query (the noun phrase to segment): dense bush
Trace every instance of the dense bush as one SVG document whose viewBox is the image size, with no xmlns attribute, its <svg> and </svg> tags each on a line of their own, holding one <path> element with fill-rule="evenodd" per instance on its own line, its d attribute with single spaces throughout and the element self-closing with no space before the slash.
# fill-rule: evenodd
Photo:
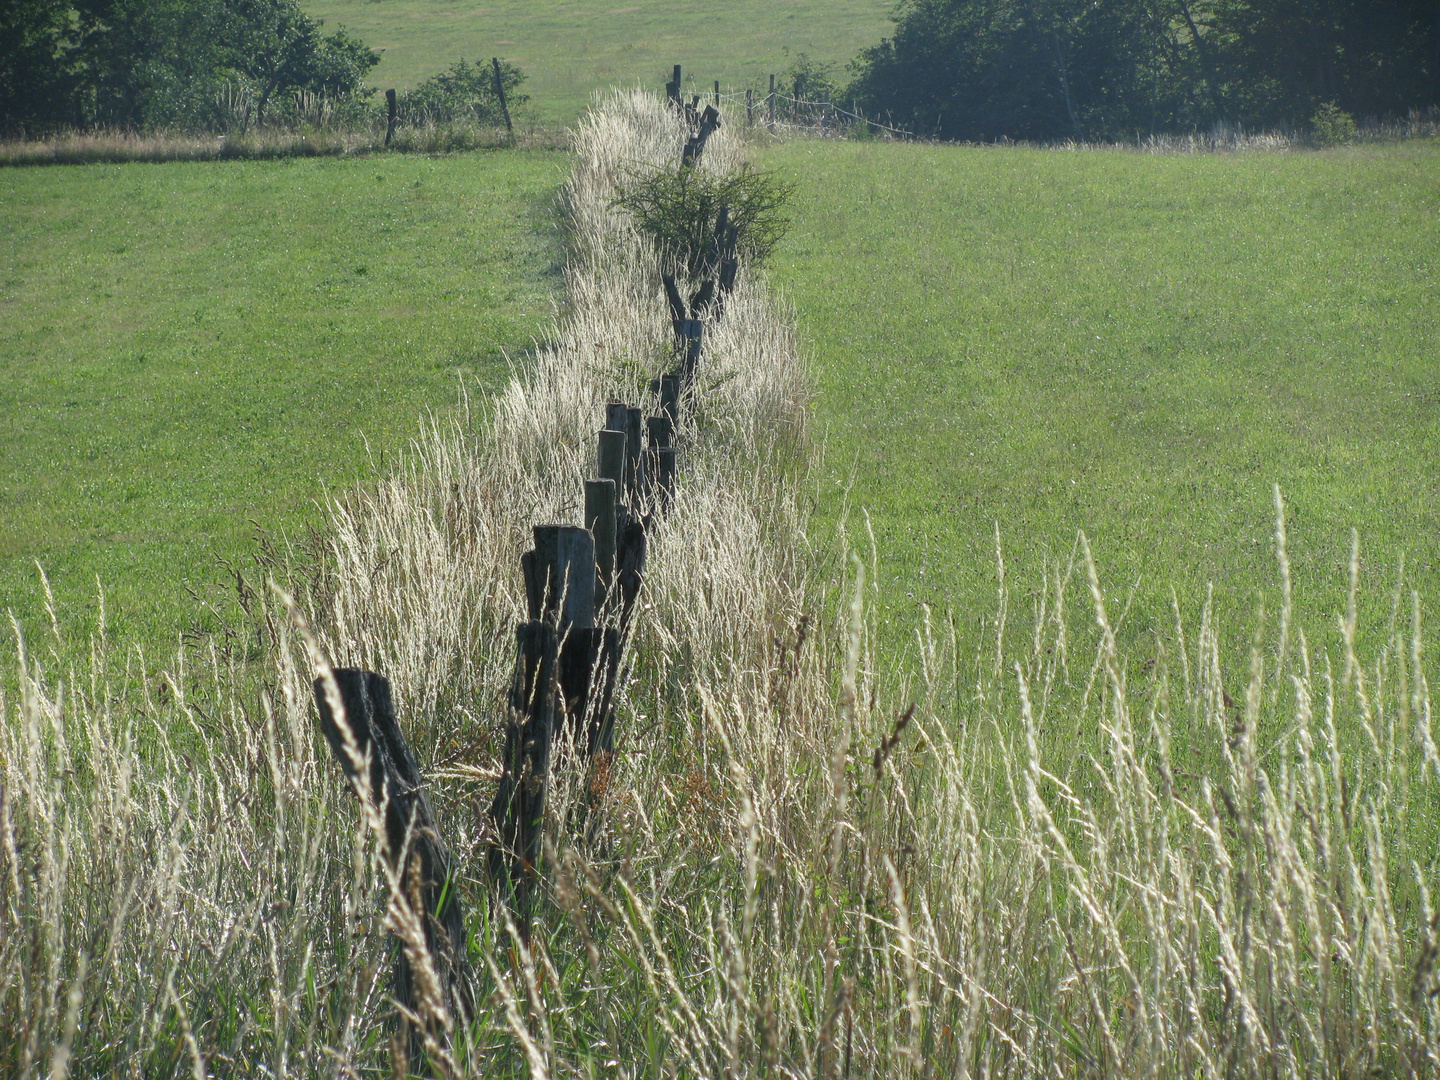
<svg viewBox="0 0 1440 1080">
<path fill-rule="evenodd" d="M 1399 114 L 1440 101 L 1440 22 L 1433 0 L 1212 0 L 907 0 L 897 9 L 895 35 L 864 52 L 854 65 L 855 79 L 847 94 L 872 113 L 887 113 L 926 135 L 967 140 L 1120 138 L 1163 131 L 1187 130 L 1224 120 L 1252 127 L 1304 127 L 1326 102 L 1355 115 Z"/>
<path fill-rule="evenodd" d="M 409 124 L 450 124 L 467 121 L 492 124 L 502 122 L 502 111 L 493 66 L 482 63 L 471 64 L 462 58 L 448 69 L 430 78 L 402 96 L 399 103 L 402 118 Z M 511 108 L 528 101 L 528 96 L 516 92 L 526 77 L 515 65 L 503 61 L 498 65 L 506 99 Z"/>
<path fill-rule="evenodd" d="M 366 98 L 372 91 L 363 82 L 379 55 L 342 28 L 329 35 L 292 0 L 6 0 L 0 26 L 0 129 L 36 133 L 64 127 L 182 128 L 222 130 L 262 123 L 274 105 L 302 91 L 335 102 Z"/>
<path fill-rule="evenodd" d="M 716 230 L 724 207 L 729 228 L 734 230 L 736 252 L 754 265 L 764 261 L 789 227 L 784 208 L 793 193 L 793 187 L 769 173 L 744 165 L 724 174 L 691 166 L 657 167 L 633 173 L 618 188 L 613 205 L 628 212 L 641 233 L 651 238 L 665 255 L 683 267 L 692 280 L 703 277 L 721 243 Z"/>
</svg>

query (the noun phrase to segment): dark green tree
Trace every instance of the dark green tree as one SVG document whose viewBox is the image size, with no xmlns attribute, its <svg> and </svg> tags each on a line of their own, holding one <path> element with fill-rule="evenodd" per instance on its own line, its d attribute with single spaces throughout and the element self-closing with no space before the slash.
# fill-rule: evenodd
<svg viewBox="0 0 1440 1080">
<path fill-rule="evenodd" d="M 261 122 L 277 97 L 304 89 L 333 100 L 367 96 L 364 80 L 379 56 L 343 28 L 327 37 L 295 0 L 0 0 L 0 125 L 37 131 L 67 125 L 135 128 L 171 125 L 201 129 L 226 123 L 221 100 L 228 95 L 254 100 L 254 121 Z"/>
<path fill-rule="evenodd" d="M 1251 126 L 1306 123 L 1325 102 L 1362 115 L 1400 113 L 1440 101 L 1440 0 L 903 0 L 895 15 L 895 34 L 860 55 L 847 96 L 872 113 L 888 114 L 924 134 L 957 139 L 1119 138 L 1145 132 L 1192 129 L 1223 119 Z"/>
<path fill-rule="evenodd" d="M 342 28 L 330 36 L 322 36 L 320 23 L 306 15 L 295 0 L 229 0 L 227 37 L 236 70 L 249 79 L 256 92 L 256 125 L 263 124 L 268 106 L 276 94 L 283 94 L 303 89 L 337 98 L 364 92 L 364 80 L 380 56 Z"/>
<path fill-rule="evenodd" d="M 29 127 L 51 127 L 73 121 L 73 100 L 78 73 L 73 48 L 71 6 L 68 0 L 9 0 L 0 6 L 0 130 L 13 133 Z"/>
</svg>

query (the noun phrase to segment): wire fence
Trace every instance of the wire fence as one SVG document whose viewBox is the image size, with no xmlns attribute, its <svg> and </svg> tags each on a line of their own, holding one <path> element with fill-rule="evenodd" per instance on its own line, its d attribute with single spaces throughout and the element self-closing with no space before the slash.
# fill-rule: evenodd
<svg viewBox="0 0 1440 1080">
<path fill-rule="evenodd" d="M 853 105 L 848 109 L 829 100 L 813 100 L 776 89 L 768 90 L 721 88 L 717 82 L 707 94 L 691 93 L 692 99 L 700 104 L 709 103 L 733 113 L 744 111 L 747 124 L 786 134 L 829 134 L 860 126 L 891 138 L 914 139 L 916 133 L 896 125 L 888 115 L 884 121 L 868 116 Z"/>
</svg>

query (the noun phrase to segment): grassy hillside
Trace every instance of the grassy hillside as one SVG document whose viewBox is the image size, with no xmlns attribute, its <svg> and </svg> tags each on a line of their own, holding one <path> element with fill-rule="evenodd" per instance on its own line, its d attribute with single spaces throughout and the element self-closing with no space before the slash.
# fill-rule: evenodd
<svg viewBox="0 0 1440 1080">
<path fill-rule="evenodd" d="M 550 199 L 566 162 L 560 154 L 506 153 L 447 157 L 8 169 L 0 177 L 7 228 L 0 240 L 0 610 L 13 609 L 36 637 L 43 615 L 35 560 L 48 570 L 69 627 L 93 606 L 96 576 L 105 583 L 113 630 L 149 646 L 172 641 L 194 613 L 184 590 L 221 579 L 217 558 L 247 551 L 254 526 L 294 529 L 309 517 L 325 489 L 343 489 L 366 472 L 367 451 L 382 460 L 415 435 L 422 412 L 454 404 L 460 377 L 490 385 L 507 371 L 501 350 L 523 350 L 548 322 L 556 279 Z"/>
<path fill-rule="evenodd" d="M 577 0 L 530 3 L 514 0 L 443 2 L 439 0 L 305 0 L 306 10 L 331 26 L 343 24 L 357 31 L 371 46 L 384 51 L 370 81 L 382 87 L 411 87 L 460 57 L 486 59 L 496 54 L 519 65 L 531 77 L 524 88 L 531 96 L 531 115 L 546 123 L 568 123 L 580 114 L 596 88 L 639 81 L 659 90 L 677 62 L 699 82 L 692 91 L 698 93 L 718 78 L 724 85 L 760 85 L 772 73 L 784 72 L 797 52 L 842 66 L 888 31 L 891 0 L 734 0 L 721 4 L 684 0 L 626 5 Z"/>
<path fill-rule="evenodd" d="M 1191 616 L 1212 580 L 1231 626 L 1246 626 L 1262 589 L 1277 606 L 1271 484 L 1286 493 L 1299 599 L 1329 629 L 1344 607 L 1350 526 L 1360 529 L 1373 620 L 1389 616 L 1388 593 L 1403 554 L 1409 580 L 1431 598 L 1440 593 L 1440 379 L 1440 317 L 1434 308 L 1440 247 L 1440 147 L 1432 143 L 1285 155 L 1171 157 L 852 143 L 799 143 L 767 152 L 763 161 L 799 184 L 795 228 L 774 261 L 773 277 L 797 305 L 819 378 L 819 417 L 829 433 L 823 502 L 833 523 L 850 478 L 851 533 L 865 539 L 857 508 L 868 508 L 878 544 L 886 616 L 899 628 L 913 628 L 920 602 L 955 607 L 963 627 L 994 608 L 998 522 L 1012 583 L 1037 586 L 1042 562 L 1066 562 L 1077 530 L 1087 530 L 1112 590 L 1122 599 L 1136 586 L 1128 633 L 1168 626 L 1171 582 Z"/>
</svg>

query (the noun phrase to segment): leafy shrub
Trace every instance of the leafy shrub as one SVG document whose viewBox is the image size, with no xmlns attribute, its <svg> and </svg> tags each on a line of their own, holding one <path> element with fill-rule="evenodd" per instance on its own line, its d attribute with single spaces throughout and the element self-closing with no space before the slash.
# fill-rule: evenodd
<svg viewBox="0 0 1440 1080">
<path fill-rule="evenodd" d="M 1327 102 L 1318 107 L 1311 120 L 1312 139 L 1317 146 L 1324 147 L 1340 145 L 1353 141 L 1357 133 L 1357 127 L 1353 116 L 1343 110 L 1334 102 Z"/>
<path fill-rule="evenodd" d="M 448 125 L 467 120 L 488 124 L 501 123 L 503 118 L 492 65 L 481 62 L 472 65 L 463 59 L 401 96 L 398 109 L 404 122 L 411 125 L 426 124 Z M 528 100 L 528 96 L 517 92 L 519 86 L 527 77 L 516 65 L 501 61 L 500 66 L 501 79 L 507 102 L 512 109 Z"/>
<path fill-rule="evenodd" d="M 794 191 L 794 186 L 767 172 L 745 165 L 728 174 L 719 175 L 692 167 L 662 168 L 633 174 L 619 186 L 613 205 L 630 213 L 639 232 L 653 239 L 663 253 L 681 265 L 692 279 L 702 277 L 717 245 L 717 229 L 721 208 L 726 208 L 729 227 L 735 230 L 737 254 L 754 265 L 764 261 L 790 226 L 784 209 Z"/>
<path fill-rule="evenodd" d="M 363 82 L 380 56 L 343 27 L 330 35 L 293 0 L 7 0 L 0 4 L 0 129 L 26 129 L 38 133 L 63 127 L 242 132 L 265 123 L 268 110 L 291 114 L 290 98 L 302 91 L 337 105 L 347 99 L 362 101 L 374 91 Z"/>
</svg>

